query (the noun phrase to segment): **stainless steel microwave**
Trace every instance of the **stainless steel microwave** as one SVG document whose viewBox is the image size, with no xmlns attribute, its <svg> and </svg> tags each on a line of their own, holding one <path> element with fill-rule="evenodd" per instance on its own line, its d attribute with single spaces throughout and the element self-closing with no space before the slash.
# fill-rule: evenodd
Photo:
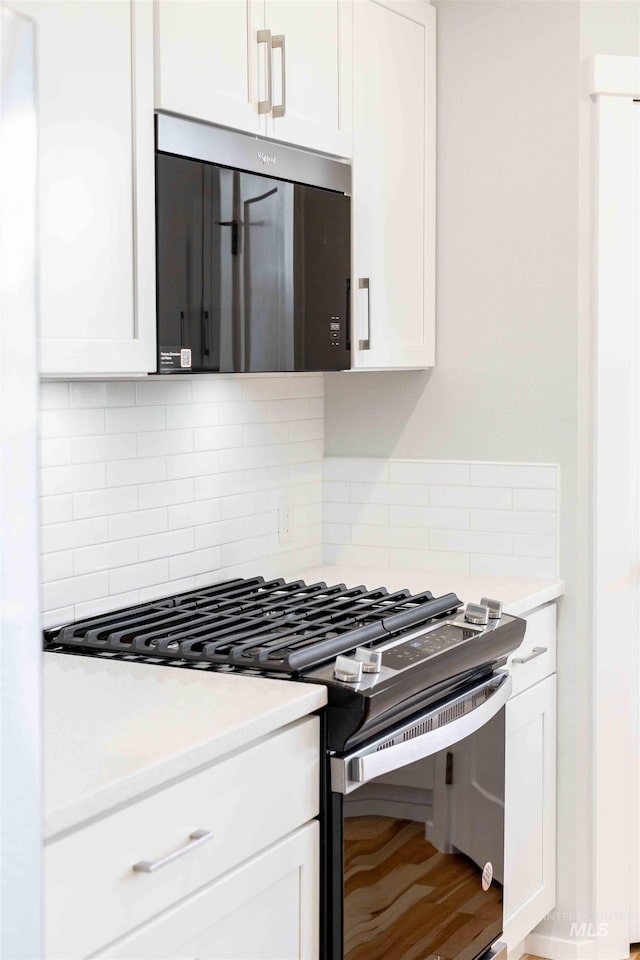
<svg viewBox="0 0 640 960">
<path fill-rule="evenodd" d="M 191 120 L 160 114 L 156 115 L 156 225 L 158 373 L 166 374 L 342 370 L 350 368 L 350 168 L 349 163 Z"/>
</svg>

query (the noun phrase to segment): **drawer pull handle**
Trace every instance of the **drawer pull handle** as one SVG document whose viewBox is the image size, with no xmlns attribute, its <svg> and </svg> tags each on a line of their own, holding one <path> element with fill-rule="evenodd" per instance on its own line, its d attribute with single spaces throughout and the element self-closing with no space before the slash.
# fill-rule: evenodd
<svg viewBox="0 0 640 960">
<path fill-rule="evenodd" d="M 536 658 L 548 652 L 548 647 L 534 647 L 532 651 L 529 655 L 525 657 L 521 657 L 513 658 L 512 661 L 513 664 L 524 664 L 531 661 Z"/>
<path fill-rule="evenodd" d="M 213 837 L 213 832 L 200 829 L 192 832 L 189 836 L 189 842 L 186 846 L 159 860 L 155 861 L 141 861 L 133 865 L 133 871 L 147 873 L 152 873 L 197 847 L 205 843 Z"/>
</svg>

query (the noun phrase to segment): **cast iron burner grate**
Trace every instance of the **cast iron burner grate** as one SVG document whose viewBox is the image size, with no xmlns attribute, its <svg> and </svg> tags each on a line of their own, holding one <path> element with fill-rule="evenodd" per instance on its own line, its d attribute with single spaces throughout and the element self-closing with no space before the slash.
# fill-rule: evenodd
<svg viewBox="0 0 640 960">
<path fill-rule="evenodd" d="M 436 599 L 429 590 L 413 595 L 405 589 L 390 593 L 383 587 L 368 591 L 364 586 L 348 588 L 343 584 L 328 586 L 324 581 L 307 585 L 303 580 L 289 581 L 256 577 L 248 579 L 234 579 L 160 600 L 134 606 L 45 631 L 45 649 L 64 649 L 137 659 L 231 666 L 267 672 L 294 674 L 358 647 L 385 639 L 399 631 L 454 612 L 463 604 L 453 592 Z"/>
</svg>

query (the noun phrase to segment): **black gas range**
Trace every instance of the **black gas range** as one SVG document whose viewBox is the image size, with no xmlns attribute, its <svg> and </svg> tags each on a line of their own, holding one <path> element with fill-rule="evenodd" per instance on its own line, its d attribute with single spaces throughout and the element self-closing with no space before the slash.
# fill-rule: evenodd
<svg viewBox="0 0 640 960">
<path fill-rule="evenodd" d="M 493 600 L 476 616 L 459 613 L 463 604 L 453 592 L 436 598 L 429 591 L 413 594 L 405 589 L 390 593 L 383 587 L 370 590 L 363 586 L 351 587 L 256 577 L 228 581 L 45 630 L 45 649 L 215 671 L 293 679 L 324 684 L 328 688 L 329 749 L 342 750 L 436 701 L 444 700 L 494 670 L 523 639 L 524 621 L 503 615 Z"/>
<path fill-rule="evenodd" d="M 487 955 L 501 931 L 504 797 L 504 709 L 511 682 L 502 666 L 524 638 L 525 621 L 503 613 L 500 602 L 486 598 L 465 608 L 454 592 L 436 598 L 428 591 L 373 589 L 257 577 L 234 579 L 45 630 L 45 650 L 173 667 L 321 683 L 327 688 L 328 703 L 322 719 L 324 756 L 321 805 L 322 891 L 321 943 L 323 960 L 404 960 L 408 957 L 472 960 Z M 450 788 L 453 757 L 467 752 L 475 758 L 456 761 L 456 770 L 474 769 L 479 758 L 492 775 L 481 804 L 491 797 L 489 820 L 485 808 L 473 829 L 474 810 L 458 810 L 483 778 L 477 772 L 463 790 Z M 395 857 L 398 851 L 412 865 L 416 860 L 432 866 L 408 893 L 403 888 Z M 458 906 L 446 907 L 451 882 L 456 905 L 466 887 L 480 923 L 470 923 Z M 492 842 L 492 860 L 482 863 L 467 839 L 475 833 Z M 423 953 L 414 953 L 405 929 L 420 920 Z M 360 889 L 367 872 L 367 844 L 371 844 L 371 888 Z M 387 887 L 384 867 L 386 847 L 397 851 L 389 862 Z M 479 911 L 477 897 L 487 892 L 487 901 Z M 404 899 L 412 904 L 410 917 L 403 914 Z M 411 832 L 414 821 L 420 821 L 418 836 Z"/>
</svg>

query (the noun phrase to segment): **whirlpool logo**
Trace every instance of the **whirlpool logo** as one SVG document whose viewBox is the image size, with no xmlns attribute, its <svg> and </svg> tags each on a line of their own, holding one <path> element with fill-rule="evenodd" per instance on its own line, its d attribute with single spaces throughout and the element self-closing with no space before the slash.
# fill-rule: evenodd
<svg viewBox="0 0 640 960">
<path fill-rule="evenodd" d="M 258 151 L 257 154 L 258 159 L 265 165 L 274 165 L 277 163 L 277 159 L 275 155 L 266 153 L 263 151 Z"/>
</svg>

